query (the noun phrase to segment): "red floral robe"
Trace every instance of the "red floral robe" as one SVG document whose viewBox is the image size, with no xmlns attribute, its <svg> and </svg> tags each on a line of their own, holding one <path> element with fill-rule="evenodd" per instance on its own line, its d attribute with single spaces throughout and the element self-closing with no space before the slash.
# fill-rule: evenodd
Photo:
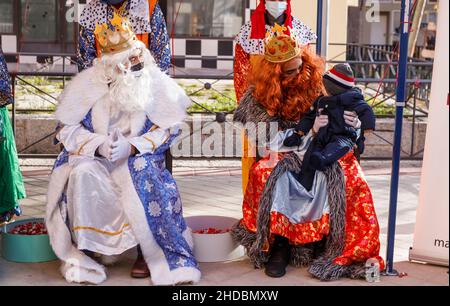
<svg viewBox="0 0 450 306">
<path fill-rule="evenodd" d="M 384 270 L 384 260 L 379 256 L 380 246 L 379 236 L 380 230 L 374 207 L 372 195 L 363 173 L 353 153 L 349 153 L 339 161 L 345 175 L 346 187 L 346 241 L 344 251 L 341 256 L 337 257 L 334 262 L 339 265 L 348 266 L 355 262 L 363 262 L 371 258 L 375 258 L 379 261 L 381 270 Z M 272 235 L 280 235 L 288 238 L 291 244 L 300 245 L 320 241 L 330 232 L 329 214 L 324 214 L 322 218 L 308 223 L 292 224 L 286 216 L 276 212 L 271 212 L 271 220 L 270 229 Z M 256 232 L 256 223 L 259 204 L 265 185 L 277 162 L 282 159 L 283 154 L 279 154 L 278 159 L 272 162 L 267 158 L 261 160 L 251 168 L 247 190 L 244 197 L 242 225 L 251 232 Z"/>
</svg>

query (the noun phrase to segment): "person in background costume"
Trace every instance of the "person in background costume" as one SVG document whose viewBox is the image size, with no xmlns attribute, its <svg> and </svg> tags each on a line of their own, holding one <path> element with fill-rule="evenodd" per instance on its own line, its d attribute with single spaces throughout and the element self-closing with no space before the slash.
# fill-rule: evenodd
<svg viewBox="0 0 450 306">
<path fill-rule="evenodd" d="M 150 50 L 151 54 L 162 71 L 168 73 L 171 62 L 170 41 L 164 16 L 157 0 L 92 0 L 87 5 L 81 14 L 78 53 L 78 65 L 80 71 L 92 66 L 94 59 L 100 57 L 101 53 L 99 46 L 94 34 L 96 24 L 102 24 L 107 22 L 112 19 L 114 12 L 120 16 L 128 18 L 131 22 L 132 28 L 138 39 L 142 41 L 146 46 Z"/>
<path fill-rule="evenodd" d="M 285 26 L 291 30 L 293 34 L 302 45 L 307 45 L 316 40 L 316 35 L 308 26 L 292 15 L 291 4 L 291 0 L 283 1 L 275 1 L 261 0 L 258 6 L 251 17 L 251 21 L 243 25 L 235 40 L 234 85 L 238 104 L 248 89 L 248 79 L 251 72 L 252 66 L 258 58 L 264 55 L 264 42 L 266 32 L 271 31 L 276 24 Z M 256 161 L 256 157 L 248 155 L 253 149 L 245 136 L 243 138 L 242 178 L 243 189 L 244 193 L 248 182 L 249 169 Z"/>
<path fill-rule="evenodd" d="M 19 216 L 21 213 L 18 200 L 25 198 L 26 194 L 22 176 L 20 171 L 19 164 L 13 131 L 11 124 L 7 106 L 14 103 L 11 91 L 8 70 L 2 50 L 0 48 L 0 224 L 8 222 L 15 216 Z"/>
</svg>

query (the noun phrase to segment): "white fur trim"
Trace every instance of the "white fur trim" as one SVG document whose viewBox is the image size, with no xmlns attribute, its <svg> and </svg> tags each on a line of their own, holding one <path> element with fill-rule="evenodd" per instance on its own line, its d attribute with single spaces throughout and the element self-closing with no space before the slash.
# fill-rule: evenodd
<svg viewBox="0 0 450 306">
<path fill-rule="evenodd" d="M 191 283 L 195 284 L 199 282 L 201 278 L 201 272 L 198 270 L 193 268 L 189 268 L 183 267 L 184 268 L 179 268 L 172 271 L 171 270 L 171 275 L 172 279 L 170 284 L 169 283 L 165 284 L 164 283 L 160 284 L 155 283 L 152 276 L 152 280 L 155 285 L 178 285 L 186 284 Z"/>
<path fill-rule="evenodd" d="M 90 270 L 74 265 L 68 263 L 64 263 L 61 267 L 61 273 L 69 283 L 88 283 L 97 285 L 103 283 L 107 277 L 105 271 L 100 271 Z"/>
<path fill-rule="evenodd" d="M 120 255 L 101 255 L 99 259 L 101 263 L 105 266 L 111 266 L 117 263 L 120 259 Z"/>
<path fill-rule="evenodd" d="M 92 122 L 93 128 L 95 133 L 103 135 L 108 136 L 110 117 L 109 99 L 109 95 L 102 98 L 95 103 L 92 108 Z"/>
<path fill-rule="evenodd" d="M 112 174 L 114 180 L 117 185 L 122 186 L 121 203 L 123 204 L 134 233 L 141 247 L 144 258 L 151 272 L 152 282 L 156 285 L 175 285 L 180 283 L 191 282 L 199 282 L 201 275 L 200 271 L 194 268 L 181 268 L 171 271 L 170 270 L 168 263 L 162 250 L 156 241 L 148 225 L 145 211 L 139 198 L 135 190 L 129 171 L 127 162 L 123 162 L 120 166 L 115 169 Z"/>
<path fill-rule="evenodd" d="M 97 81 L 96 74 L 99 73 L 98 68 L 94 66 L 78 74 L 68 85 L 59 98 L 59 104 L 55 113 L 56 118 L 65 125 L 75 125 L 81 122 L 89 111 L 92 109 L 92 120 L 95 132 L 104 135 L 108 135 L 109 115 L 109 91 L 108 86 Z M 186 110 L 191 104 L 191 101 L 182 88 L 172 79 L 164 73 L 155 65 L 150 71 L 152 79 L 152 95 L 147 102 L 145 107 L 145 111 L 141 113 L 132 114 L 131 119 L 131 136 L 133 137 L 138 135 L 145 123 L 146 115 L 155 124 L 163 129 L 167 130 L 183 122 L 187 115 Z"/>
<path fill-rule="evenodd" d="M 150 72 L 152 79 L 152 100 L 148 104 L 148 108 L 146 108 L 146 112 L 150 120 L 161 128 L 167 130 L 183 122 L 187 116 L 186 109 L 191 105 L 191 101 L 182 88 L 172 79 L 167 75 L 159 70 L 158 66 L 153 66 Z"/>
<path fill-rule="evenodd" d="M 70 173 L 73 168 L 66 164 L 54 170 L 51 176 L 47 196 L 46 225 L 49 235 L 51 245 L 56 255 L 64 262 L 61 271 L 68 282 L 75 282 L 82 283 L 87 282 L 97 284 L 103 282 L 106 278 L 105 268 L 77 249 L 72 243 L 72 239 L 71 234 L 65 223 L 59 207 L 59 201 L 68 179 Z"/>
<path fill-rule="evenodd" d="M 138 112 L 134 113 L 130 116 L 130 128 L 131 132 L 130 133 L 130 137 L 135 137 L 139 135 L 145 125 L 146 119 L 147 119 L 147 115 L 143 112 L 140 113 Z"/>
<path fill-rule="evenodd" d="M 69 125 L 74 125 L 81 122 L 97 101 L 98 101 L 103 97 L 108 94 L 108 86 L 97 81 L 96 76 L 97 71 L 96 67 L 92 67 L 83 71 L 73 78 L 62 93 L 58 98 L 59 104 L 55 113 L 57 119 L 64 124 Z"/>
<path fill-rule="evenodd" d="M 186 240 L 188 244 L 191 249 L 194 249 L 194 241 L 192 233 L 192 229 L 188 227 L 187 228 L 182 234 L 185 240 Z"/>
</svg>

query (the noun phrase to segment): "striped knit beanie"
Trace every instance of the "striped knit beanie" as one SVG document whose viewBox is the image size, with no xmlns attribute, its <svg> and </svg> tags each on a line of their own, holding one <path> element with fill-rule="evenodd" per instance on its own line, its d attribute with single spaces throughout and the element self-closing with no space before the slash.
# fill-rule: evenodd
<svg viewBox="0 0 450 306">
<path fill-rule="evenodd" d="M 329 95 L 339 95 L 352 88 L 355 87 L 355 79 L 353 71 L 349 64 L 337 64 L 331 69 L 325 73 L 323 77 L 323 81 L 325 88 Z"/>
</svg>

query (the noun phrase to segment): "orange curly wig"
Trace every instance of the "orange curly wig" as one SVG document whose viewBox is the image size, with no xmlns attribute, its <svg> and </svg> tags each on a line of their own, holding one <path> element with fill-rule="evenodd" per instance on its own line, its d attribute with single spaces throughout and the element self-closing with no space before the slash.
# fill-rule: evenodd
<svg viewBox="0 0 450 306">
<path fill-rule="evenodd" d="M 249 81 L 254 88 L 253 97 L 266 109 L 268 113 L 279 117 L 284 120 L 295 121 L 299 120 L 302 116 L 311 106 L 314 100 L 324 92 L 323 88 L 322 77 L 325 67 L 325 61 L 308 48 L 306 46 L 302 52 L 301 56 L 303 63 L 302 70 L 296 77 L 288 79 L 283 79 L 283 64 L 277 64 L 269 62 L 262 56 L 257 58 L 253 66 Z"/>
</svg>

